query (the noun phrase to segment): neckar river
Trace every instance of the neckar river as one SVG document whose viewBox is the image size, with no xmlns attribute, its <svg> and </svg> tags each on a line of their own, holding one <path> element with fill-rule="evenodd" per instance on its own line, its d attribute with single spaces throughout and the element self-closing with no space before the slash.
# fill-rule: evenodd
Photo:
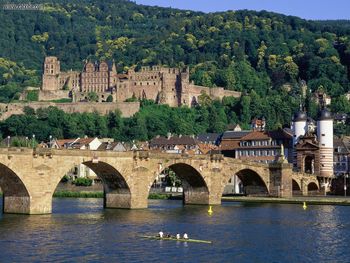
<svg viewBox="0 0 350 263">
<path fill-rule="evenodd" d="M 139 210 L 121 210 L 103 209 L 102 199 L 54 199 L 53 214 L 32 216 L 0 214 L 0 262 L 141 262 L 350 262 L 350 207 L 342 206 L 309 206 L 307 210 L 303 210 L 302 205 L 294 205 L 225 203 L 221 206 L 213 207 L 214 213 L 209 217 L 206 206 L 182 206 L 181 201 L 168 200 L 166 201 L 150 200 L 149 209 Z M 188 233 L 191 238 L 213 240 L 213 244 L 182 243 L 174 241 L 144 240 L 137 235 L 155 233 L 161 230 L 173 233 Z"/>
</svg>

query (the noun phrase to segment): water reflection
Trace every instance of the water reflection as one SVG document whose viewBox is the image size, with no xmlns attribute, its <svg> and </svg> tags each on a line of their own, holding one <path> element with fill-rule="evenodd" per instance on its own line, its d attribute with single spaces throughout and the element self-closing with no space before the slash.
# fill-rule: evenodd
<svg viewBox="0 0 350 263">
<path fill-rule="evenodd" d="M 134 210 L 103 209 L 102 199 L 54 199 L 53 214 L 34 216 L 0 214 L 0 262 L 9 261 L 31 262 L 56 261 L 62 262 L 73 261 L 94 262 L 101 261 L 124 262 L 151 262 L 155 261 L 168 262 L 237 262 L 344 262 L 348 261 L 348 249 L 350 230 L 348 219 L 350 215 L 350 208 L 338 206 L 309 206 L 307 210 L 298 205 L 256 204 L 225 203 L 221 206 L 214 206 L 212 216 L 208 215 L 206 206 L 182 206 L 181 201 L 163 201 L 151 200 L 148 209 Z M 212 245 L 169 241 L 150 240 L 140 239 L 139 235 L 156 233 L 160 230 L 173 233 L 189 233 L 190 237 L 215 241 Z"/>
</svg>

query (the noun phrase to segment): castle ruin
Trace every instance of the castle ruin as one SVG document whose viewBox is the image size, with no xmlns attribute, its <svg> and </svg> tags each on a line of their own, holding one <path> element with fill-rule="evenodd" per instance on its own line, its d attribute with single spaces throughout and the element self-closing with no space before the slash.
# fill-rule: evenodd
<svg viewBox="0 0 350 263">
<path fill-rule="evenodd" d="M 198 102 L 198 98 L 201 93 L 205 93 L 213 99 L 221 99 L 225 96 L 229 96 L 240 97 L 240 92 L 225 90 L 221 87 L 217 88 L 212 88 L 194 85 L 189 79 L 189 68 L 182 69 L 178 68 L 170 68 L 158 66 L 148 67 L 142 67 L 140 71 L 135 72 L 132 68 L 125 74 L 118 74 L 116 66 L 114 62 L 108 63 L 104 61 L 92 63 L 93 62 L 86 62 L 83 68 L 82 72 L 72 71 L 62 72 L 60 69 L 60 62 L 56 56 L 45 57 L 42 80 L 42 86 L 39 95 L 39 101 L 52 100 L 56 100 L 66 98 L 72 98 L 73 102 L 84 102 L 89 100 L 89 93 L 94 92 L 98 97 L 98 102 L 106 102 L 108 97 L 108 101 L 119 102 L 123 102 L 131 98 L 140 99 L 150 99 L 160 104 L 166 104 L 172 107 L 179 107 L 185 105 L 189 107 L 196 105 Z"/>
</svg>

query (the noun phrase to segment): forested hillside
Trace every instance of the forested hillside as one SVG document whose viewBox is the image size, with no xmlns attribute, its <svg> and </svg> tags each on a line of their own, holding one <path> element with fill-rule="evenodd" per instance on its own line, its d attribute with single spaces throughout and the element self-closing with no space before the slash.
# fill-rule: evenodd
<svg viewBox="0 0 350 263">
<path fill-rule="evenodd" d="M 243 91 L 245 95 L 239 100 L 232 100 L 223 123 L 236 122 L 247 125 L 252 117 L 266 117 L 269 129 L 288 124 L 292 114 L 299 106 L 301 97 L 300 80 L 305 80 L 308 86 L 307 94 L 303 101 L 312 115 L 316 115 L 316 106 L 310 98 L 312 92 L 320 88 L 324 89 L 332 98 L 331 108 L 337 112 L 350 113 L 350 104 L 343 95 L 349 91 L 350 61 L 350 23 L 346 21 L 308 21 L 295 17 L 266 12 L 243 11 L 215 13 L 209 14 L 165 8 L 141 6 L 129 1 L 121 0 L 57 0 L 52 2 L 45 0 L 31 1 L 44 4 L 42 11 L 18 11 L 0 10 L 0 102 L 7 102 L 18 98 L 18 92 L 25 86 L 40 85 L 41 66 L 45 55 L 54 55 L 60 58 L 63 69 L 72 69 L 81 70 L 84 59 L 115 59 L 118 63 L 118 70 L 123 71 L 133 66 L 161 64 L 171 66 L 190 66 L 192 80 L 198 84 L 212 87 L 219 86 L 238 91 Z"/>
</svg>

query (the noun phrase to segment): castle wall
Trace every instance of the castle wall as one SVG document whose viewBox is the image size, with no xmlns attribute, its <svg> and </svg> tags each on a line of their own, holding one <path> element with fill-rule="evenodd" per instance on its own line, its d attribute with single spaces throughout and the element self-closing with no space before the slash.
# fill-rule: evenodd
<svg viewBox="0 0 350 263">
<path fill-rule="evenodd" d="M 46 101 L 64 99 L 69 98 L 69 95 L 70 91 L 66 90 L 57 90 L 53 91 L 49 90 L 40 90 L 38 94 L 39 96 L 38 100 L 41 101 Z"/>
<path fill-rule="evenodd" d="M 19 114 L 23 114 L 24 107 L 28 106 L 36 110 L 40 108 L 47 108 L 51 106 L 56 107 L 62 110 L 67 113 L 74 113 L 95 112 L 95 111 L 101 114 L 101 115 L 105 115 L 116 110 L 120 110 L 123 117 L 130 117 L 139 111 L 140 106 L 139 102 L 129 102 L 107 103 L 82 103 L 84 102 L 70 103 L 34 102 L 30 103 L 16 103 L 6 104 L 0 103 L 0 109 L 1 115 L 0 120 L 4 120 L 12 115 Z"/>
<path fill-rule="evenodd" d="M 86 62 L 83 72 L 72 71 L 64 72 L 60 72 L 60 63 L 57 57 L 45 57 L 44 70 L 42 90 L 39 95 L 39 100 L 55 100 L 69 97 L 69 93 L 62 90 L 65 85 L 73 94 L 73 102 L 79 102 L 88 101 L 88 92 L 95 92 L 99 97 L 98 102 L 104 102 L 110 94 L 113 96 L 113 102 L 122 102 L 134 96 L 138 99 L 150 99 L 162 104 L 166 104 L 172 107 L 178 107 L 184 105 L 190 107 L 194 104 L 198 103 L 198 98 L 202 92 L 206 93 L 213 99 L 221 99 L 225 96 L 229 96 L 240 97 L 240 92 L 224 90 L 223 88 L 211 88 L 190 84 L 189 79 L 189 69 L 169 68 L 159 66 L 147 67 L 142 67 L 140 71 L 136 72 L 131 68 L 127 74 L 117 74 L 116 67 L 114 61 L 111 69 L 106 62 L 96 63 Z"/>
<path fill-rule="evenodd" d="M 145 82 L 144 85 L 131 85 L 130 90 L 131 96 L 132 98 L 133 94 L 137 97 L 135 98 L 141 99 L 145 98 L 146 99 L 151 99 L 155 101 L 156 101 L 158 93 L 162 90 L 161 89 L 159 83 L 155 82 L 156 84 L 155 86 L 153 81 L 152 83 L 149 82 Z"/>
<path fill-rule="evenodd" d="M 124 102 L 127 99 L 132 97 L 132 93 L 130 91 L 130 82 L 128 81 L 124 81 L 117 83 L 115 96 L 115 100 L 114 101 Z"/>
<path fill-rule="evenodd" d="M 238 98 L 241 96 L 241 92 L 226 90 L 224 88 L 220 87 L 211 88 L 207 87 L 190 84 L 189 87 L 189 103 L 188 105 L 189 107 L 194 97 L 198 103 L 198 98 L 201 94 L 203 92 L 210 96 L 212 100 L 213 99 L 217 99 L 222 100 L 226 95 L 226 97 L 231 96 Z"/>
</svg>

